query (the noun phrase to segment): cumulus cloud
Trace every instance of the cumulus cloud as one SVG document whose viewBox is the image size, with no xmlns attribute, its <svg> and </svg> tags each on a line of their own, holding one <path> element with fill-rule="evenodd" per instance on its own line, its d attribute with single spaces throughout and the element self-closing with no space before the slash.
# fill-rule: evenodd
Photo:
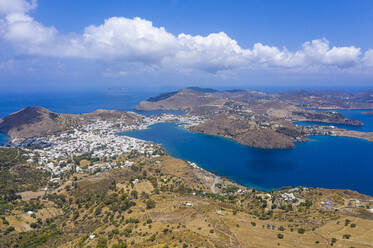
<svg viewBox="0 0 373 248">
<path fill-rule="evenodd" d="M 47 44 L 51 44 L 54 40 L 58 31 L 52 27 L 46 27 L 27 16 L 20 14 L 12 14 L 6 17 L 7 23 L 7 28 L 4 37 L 6 40 L 15 42 L 19 45 L 27 50 L 27 48 L 31 48 Z"/>
<path fill-rule="evenodd" d="M 373 67 L 373 49 L 369 49 L 365 54 L 363 58 L 363 63 L 368 67 Z"/>
<path fill-rule="evenodd" d="M 317 39 L 303 43 L 299 50 L 295 51 L 257 43 L 251 48 L 243 48 L 233 39 L 223 32 L 210 34 L 206 36 L 183 34 L 175 35 L 166 31 L 165 27 L 154 27 L 152 22 L 138 17 L 131 19 L 123 17 L 113 17 L 106 20 L 102 25 L 86 27 L 82 34 L 61 35 L 54 27 L 48 27 L 33 19 L 29 12 L 37 7 L 36 1 L 16 0 L 0 0 L 0 37 L 11 44 L 22 53 L 65 58 L 81 58 L 108 61 L 122 65 L 126 63 L 131 64 L 141 64 L 145 66 L 155 66 L 175 70 L 200 70 L 214 73 L 227 70 L 242 69 L 246 70 L 284 68 L 304 70 L 315 67 L 324 68 L 341 69 L 354 67 L 360 64 L 364 66 L 373 66 L 373 50 L 367 51 L 363 57 L 361 49 L 353 46 L 339 47 L 331 47 L 327 39 Z"/>
<path fill-rule="evenodd" d="M 360 49 L 353 46 L 345 47 L 334 47 L 330 48 L 329 41 L 324 38 L 320 40 L 314 40 L 311 42 L 305 42 L 302 47 L 302 52 L 306 58 L 308 62 L 320 63 L 327 65 L 334 65 L 342 67 L 349 66 L 356 64 L 359 60 L 360 54 L 361 54 Z"/>
<path fill-rule="evenodd" d="M 89 56 L 96 58 L 103 58 L 107 57 L 117 59 L 121 59 L 159 62 L 160 59 L 167 56 L 171 56 L 177 49 L 178 45 L 175 36 L 167 32 L 163 27 L 159 28 L 153 26 L 152 22 L 138 18 L 130 19 L 126 18 L 112 17 L 114 18 L 107 19 L 103 25 L 97 26 L 90 26 L 86 28 L 82 36 L 76 41 L 76 45 L 80 46 L 82 49 L 77 49 L 77 53 L 76 56 L 81 56 L 80 51 L 84 51 Z"/>
<path fill-rule="evenodd" d="M 25 13 L 37 7 L 37 3 L 36 0 L 32 0 L 31 2 L 23 0 L 0 0 L 0 14 L 5 14 L 3 15 L 18 13 Z"/>
</svg>

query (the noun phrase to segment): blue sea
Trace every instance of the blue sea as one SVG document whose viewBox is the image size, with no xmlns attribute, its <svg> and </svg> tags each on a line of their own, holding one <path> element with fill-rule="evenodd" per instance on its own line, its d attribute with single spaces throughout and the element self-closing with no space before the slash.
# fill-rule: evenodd
<svg viewBox="0 0 373 248">
<path fill-rule="evenodd" d="M 364 114 L 363 112 L 368 111 L 373 111 L 371 110 L 358 109 L 354 110 L 347 110 L 343 109 L 341 110 L 333 110 L 331 111 L 336 111 L 342 114 L 348 118 L 354 120 L 359 120 L 363 122 L 365 124 L 362 126 L 354 126 L 338 124 L 331 124 L 319 122 L 298 121 L 293 123 L 295 124 L 303 126 L 318 125 L 324 125 L 335 126 L 341 128 L 359 131 L 364 132 L 373 132 L 373 115 Z M 325 110 L 319 110 L 322 111 L 327 111 Z"/>
<path fill-rule="evenodd" d="M 0 146 L 6 142 L 7 140 L 7 138 L 4 134 L 0 133 Z"/>
<path fill-rule="evenodd" d="M 159 94 L 159 91 L 135 91 L 118 90 L 114 91 L 102 91 L 80 92 L 65 92 L 61 93 L 57 92 L 44 93 L 46 92 L 36 93 L 18 93 L 8 94 L 0 93 L 0 118 L 26 107 L 31 106 L 39 106 L 44 107 L 52 111 L 60 113 L 86 113 L 91 112 L 97 109 L 110 109 L 128 111 L 132 111 L 139 102 L 152 96 Z"/>
<path fill-rule="evenodd" d="M 313 136 L 309 142 L 298 143 L 294 149 L 284 150 L 266 150 L 247 147 L 225 138 L 202 134 L 192 133 L 174 123 L 163 123 L 152 126 L 145 130 L 127 132 L 126 135 L 143 139 L 163 145 L 166 150 L 170 155 L 195 162 L 206 169 L 222 176 L 226 176 L 239 183 L 265 190 L 269 190 L 285 186 L 295 186 L 299 185 L 317 187 L 348 189 L 353 189 L 363 193 L 373 195 L 373 187 L 371 180 L 373 173 L 373 162 L 370 155 L 373 150 L 373 143 L 364 140 L 351 138 L 322 136 Z M 93 111 L 99 108 L 131 111 L 140 101 L 165 91 L 164 89 L 157 91 L 124 91 L 60 93 L 6 94 L 0 95 L 0 118 L 27 106 L 41 106 L 56 112 L 67 113 L 84 113 Z M 362 110 L 337 110 L 350 118 L 363 121 L 366 125 L 359 127 L 344 126 L 342 127 L 362 131 L 373 131 L 373 116 L 362 114 Z M 0 133 L 0 145 L 6 141 L 6 137 Z M 160 111 L 141 112 L 148 115 L 160 113 Z M 304 125 L 309 125 L 314 123 L 298 123 Z M 179 110 L 174 114 L 183 114 Z"/>
<path fill-rule="evenodd" d="M 39 106 L 44 107 L 52 111 L 60 113 L 69 113 L 73 114 L 93 112 L 97 109 L 111 109 L 127 111 L 133 111 L 134 107 L 141 101 L 164 91 L 158 90 L 141 91 L 137 90 L 125 90 L 119 89 L 117 90 L 94 91 L 74 92 L 44 92 L 22 93 L 10 93 L 0 92 L 0 118 L 6 116 L 23 108 L 31 106 Z M 0 133 L 0 146 L 4 144 L 7 140 L 7 137 Z M 157 111 L 148 113 L 149 114 L 155 114 Z"/>
<path fill-rule="evenodd" d="M 295 149 L 280 149 L 270 150 L 253 148 L 241 145 L 231 140 L 216 136 L 194 133 L 188 131 L 176 123 L 159 123 L 147 129 L 127 132 L 121 134 L 154 142 L 162 145 L 171 156 L 195 162 L 203 168 L 229 178 L 241 184 L 263 190 L 276 189 L 285 186 L 299 186 L 320 187 L 340 189 L 352 189 L 361 193 L 373 195 L 372 177 L 373 173 L 373 162 L 371 155 L 373 148 L 373 143 L 365 140 L 353 138 L 324 136 L 312 136 L 308 142 L 297 143 Z M 342 110 L 348 116 L 365 121 L 364 130 L 372 130 L 373 124 L 373 117 L 362 114 L 360 110 Z"/>
</svg>

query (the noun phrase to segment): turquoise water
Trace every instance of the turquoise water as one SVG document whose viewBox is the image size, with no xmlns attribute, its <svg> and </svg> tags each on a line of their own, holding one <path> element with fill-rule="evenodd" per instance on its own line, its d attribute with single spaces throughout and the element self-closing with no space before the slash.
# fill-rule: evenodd
<svg viewBox="0 0 373 248">
<path fill-rule="evenodd" d="M 268 190 L 285 186 L 306 186 L 357 190 L 362 193 L 373 195 L 373 187 L 371 179 L 373 174 L 373 163 L 370 155 L 373 150 L 373 143 L 364 140 L 344 137 L 316 136 L 310 137 L 310 141 L 296 144 L 295 149 L 281 150 L 271 150 L 251 148 L 221 137 L 189 132 L 175 123 L 159 123 L 147 129 L 127 132 L 121 134 L 154 142 L 162 145 L 171 156 L 195 162 L 205 169 L 215 172 L 219 175 L 226 176 L 239 183 L 247 186 L 251 186 L 261 189 Z"/>
</svg>

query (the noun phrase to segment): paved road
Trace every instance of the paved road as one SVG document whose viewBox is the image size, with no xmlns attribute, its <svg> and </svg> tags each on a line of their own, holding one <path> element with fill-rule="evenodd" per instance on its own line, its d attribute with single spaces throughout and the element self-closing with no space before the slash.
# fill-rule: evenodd
<svg viewBox="0 0 373 248">
<path fill-rule="evenodd" d="M 215 186 L 218 182 L 219 181 L 219 177 L 215 175 L 213 184 L 211 186 L 211 192 L 215 194 L 216 194 L 216 191 Z"/>
</svg>

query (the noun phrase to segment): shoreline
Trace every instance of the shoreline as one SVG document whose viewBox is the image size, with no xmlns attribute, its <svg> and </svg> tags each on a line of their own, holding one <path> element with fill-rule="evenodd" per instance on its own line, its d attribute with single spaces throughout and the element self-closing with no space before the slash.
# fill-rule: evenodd
<svg viewBox="0 0 373 248">
<path fill-rule="evenodd" d="M 225 178 L 234 183 L 242 186 L 246 188 L 250 188 L 264 192 L 269 192 L 273 190 L 278 190 L 286 186 L 270 188 L 260 186 L 250 183 L 246 183 L 240 182 L 234 178 L 227 176 L 218 175 L 212 171 L 205 169 L 202 167 L 197 165 L 197 162 L 191 162 L 195 163 L 197 168 L 202 171 L 214 177 L 219 177 L 220 179 Z M 123 132 L 116 132 L 113 130 L 110 132 L 116 136 L 122 136 L 128 137 L 132 139 L 138 140 L 143 142 L 157 144 L 153 141 L 149 141 L 125 135 L 117 135 L 133 130 L 141 130 L 148 129 L 152 126 L 159 124 L 168 123 L 174 123 L 176 126 L 181 127 L 187 131 L 192 133 L 196 133 L 189 130 L 184 127 L 190 123 L 174 121 L 163 121 L 165 122 L 160 122 L 142 126 L 142 128 L 127 130 Z M 310 186 L 299 185 L 295 186 L 290 186 L 290 187 L 294 188 L 301 187 L 321 188 L 330 189 L 340 189 L 338 188 L 331 188 L 319 186 Z M 217 137 L 222 138 L 226 140 L 243 146 L 248 147 L 237 142 L 231 139 L 217 135 L 211 135 Z M 332 135 L 322 135 L 326 136 L 337 137 Z M 252 149 L 261 149 L 259 148 L 249 147 Z M 158 145 L 161 146 L 165 150 L 164 145 Z M 355 191 L 360 192 L 359 190 L 353 189 Z M 369 195 L 371 194 L 364 193 L 363 194 Z M 203 134 L 209 136 L 210 134 Z M 276 149 L 279 150 L 284 150 L 282 149 Z M 192 161 L 186 160 L 190 162 Z M 289 184 L 285 185 L 289 186 Z M 351 137 L 354 138 L 356 137 Z M 262 149 L 265 150 L 267 149 Z M 174 157 L 177 158 L 179 157 Z M 183 158 L 178 158 L 181 159 Z"/>
<path fill-rule="evenodd" d="M 210 170 L 203 167 L 203 165 L 197 161 L 189 160 L 170 154 L 162 144 L 158 144 L 153 141 L 149 140 L 145 140 L 139 139 L 146 142 L 151 142 L 162 147 L 166 152 L 170 156 L 190 162 L 194 163 L 197 168 L 203 171 L 221 179 L 226 177 L 230 181 L 238 185 L 240 185 L 246 188 L 249 188 L 264 192 L 270 192 L 273 190 L 277 191 L 284 187 L 299 188 L 297 187 L 316 188 L 320 188 L 334 190 L 352 190 L 366 195 L 373 196 L 373 194 L 365 193 L 361 193 L 360 189 L 354 189 L 339 187 L 330 187 L 319 185 L 313 185 L 313 186 L 301 184 L 292 185 L 288 184 L 285 184 L 281 186 L 268 188 L 269 187 L 260 186 L 252 183 L 248 181 L 247 182 L 243 182 L 236 178 L 228 175 L 224 175 L 214 172 L 214 170 Z M 180 124 L 180 126 L 178 122 L 162 122 L 164 123 L 159 123 L 151 125 L 148 128 L 158 124 L 163 124 L 172 123 L 176 125 L 174 126 L 180 127 L 193 134 L 199 134 L 216 137 L 220 139 L 224 139 L 225 141 L 234 142 L 234 143 L 251 149 L 260 150 L 273 150 L 284 151 L 287 149 L 267 149 L 251 147 L 241 144 L 229 138 L 216 135 L 194 132 L 193 132 L 185 128 L 185 124 Z M 343 137 L 356 139 L 357 137 L 342 136 L 324 135 L 309 135 L 310 138 L 308 142 L 310 142 L 313 140 L 311 138 L 315 136 L 326 137 Z M 305 142 L 296 142 L 298 144 Z M 296 145 L 294 149 L 297 149 Z"/>
<path fill-rule="evenodd" d="M 157 124 L 166 123 L 172 122 L 181 127 L 187 131 L 193 133 L 198 133 L 200 132 L 194 132 L 189 129 L 190 125 L 197 125 L 199 121 L 204 121 L 200 118 L 193 120 L 194 116 L 177 116 L 164 114 L 164 115 L 153 116 L 151 117 L 146 117 L 144 122 L 128 126 L 124 129 L 121 129 L 121 127 L 115 127 L 115 122 L 111 122 L 103 121 L 103 123 L 108 125 L 103 127 L 107 134 L 113 134 L 116 136 L 126 136 L 125 134 L 121 135 L 117 135 L 130 131 L 135 130 L 141 130 L 148 129 L 152 126 Z M 324 134 L 324 136 L 338 136 L 345 137 L 358 138 L 373 141 L 373 133 L 372 135 L 372 139 L 370 138 L 363 137 L 360 132 L 352 132 L 343 130 L 335 135 L 328 134 Z M 225 139 L 243 146 L 253 148 L 251 149 L 270 150 L 287 150 L 289 149 L 267 148 L 258 148 L 242 144 L 231 138 L 218 135 L 203 133 L 199 134 L 205 134 Z M 248 187 L 254 188 L 263 191 L 270 191 L 274 189 L 278 190 L 278 187 L 271 189 L 263 189 L 262 187 L 248 183 L 238 183 L 239 180 L 231 179 L 230 180 L 239 184 L 243 186 Z M 141 138 L 137 140 L 143 141 Z M 300 143 L 299 141 L 294 143 Z M 213 173 L 207 170 L 209 173 Z M 332 128 L 328 129 L 332 130 Z M 307 136 L 313 136 L 309 135 Z M 333 130 L 334 131 L 338 130 Z"/>
</svg>

